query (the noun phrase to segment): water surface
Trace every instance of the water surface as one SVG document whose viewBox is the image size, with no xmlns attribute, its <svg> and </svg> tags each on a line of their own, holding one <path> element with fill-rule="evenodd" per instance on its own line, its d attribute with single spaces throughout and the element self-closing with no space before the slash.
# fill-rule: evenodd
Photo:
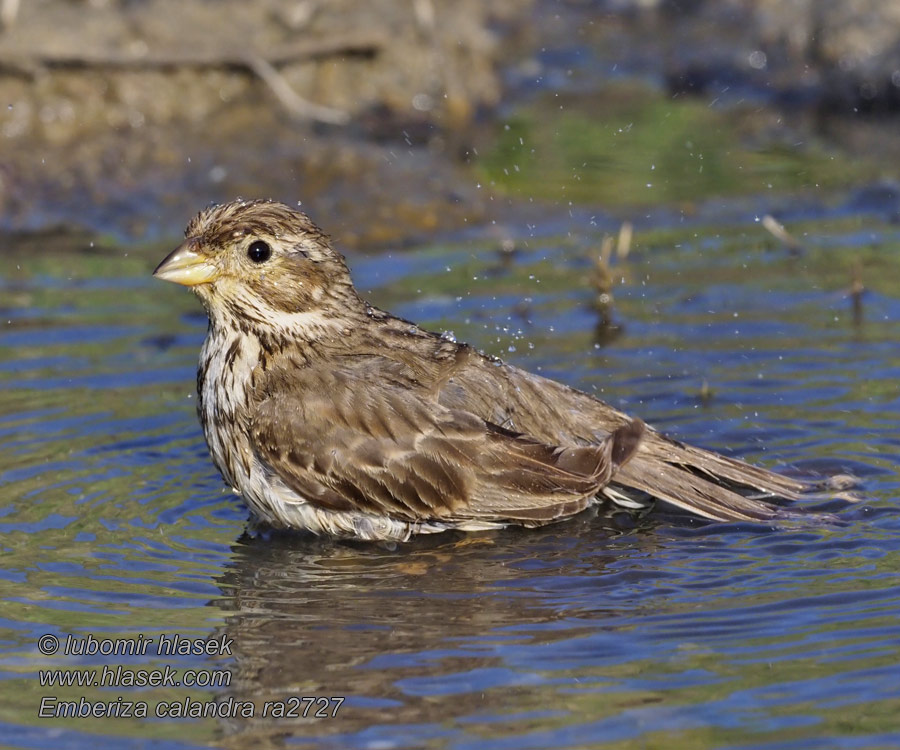
<svg viewBox="0 0 900 750">
<path fill-rule="evenodd" d="M 349 258 L 359 287 L 377 302 L 523 366 L 583 388 L 685 440 L 801 475 L 851 472 L 861 479 L 859 503 L 819 497 L 808 504 L 839 517 L 829 525 L 708 524 L 663 511 L 642 519 L 590 514 L 540 530 L 439 536 L 395 548 L 248 532 L 246 508 L 224 485 L 209 460 L 194 410 L 194 372 L 206 321 L 191 294 L 148 278 L 164 248 L 6 247 L 0 322 L 0 465 L 3 615 L 0 621 L 0 721 L 5 745 L 26 748 L 150 747 L 455 748 L 884 748 L 900 746 L 900 583 L 900 525 L 896 505 L 900 294 L 897 225 L 846 200 L 797 207 L 785 217 L 805 247 L 799 255 L 777 245 L 762 231 L 754 200 L 701 206 L 692 216 L 661 208 L 637 227 L 632 254 L 613 268 L 616 336 L 598 328 L 588 276 L 605 232 L 618 227 L 578 208 L 533 227 L 526 221 L 503 228 L 516 247 L 512 262 L 502 260 L 494 227 L 407 251 Z M 334 719 L 39 719 L 41 696 L 64 699 L 161 701 L 277 701 L 293 696 L 346 697 Z M 36 645 L 45 633 L 113 638 L 170 635 L 233 638 L 232 656 L 43 656 Z M 228 669 L 231 684 L 221 688 L 40 687 L 37 670 L 124 665 L 130 668 Z M 857 264 L 867 289 L 861 319 L 855 320 L 847 293 Z"/>
</svg>

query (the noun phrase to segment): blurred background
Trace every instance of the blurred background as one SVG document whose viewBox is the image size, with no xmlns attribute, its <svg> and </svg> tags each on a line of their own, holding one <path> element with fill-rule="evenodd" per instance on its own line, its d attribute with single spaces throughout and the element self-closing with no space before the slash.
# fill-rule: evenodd
<svg viewBox="0 0 900 750">
<path fill-rule="evenodd" d="M 900 4 L 887 0 L 391 0 L 204 1 L 154 0 L 3 0 L 0 55 L 0 228 L 8 231 L 87 230 L 135 240 L 175 234 L 195 208 L 239 195 L 299 200 L 345 245 L 385 245 L 499 218 L 514 198 L 560 206 L 571 202 L 622 211 L 649 204 L 691 202 L 711 196 L 802 192 L 815 196 L 896 176 L 897 148 L 892 119 L 900 102 Z M 879 196 L 890 201 L 895 187 L 884 184 Z"/>
<path fill-rule="evenodd" d="M 898 442 L 900 281 L 900 0 L 0 0 L 0 745 L 44 750 L 250 748 L 487 750 L 614 748 L 855 749 L 900 747 Z M 208 322 L 193 294 L 149 277 L 199 208 L 238 196 L 299 202 L 346 253 L 357 286 L 373 303 L 523 367 L 588 391 L 681 439 L 802 477 L 847 473 L 860 479 L 854 495 L 809 497 L 802 507 L 837 515 L 835 523 L 709 524 L 659 508 L 645 517 L 601 510 L 539 530 L 440 536 L 397 546 L 352 544 L 259 530 L 211 464 L 195 412 L 195 367 Z M 145 655 L 128 658 L 38 653 L 39 636 L 233 638 L 231 657 Z M 229 670 L 230 683 L 216 687 L 41 687 L 41 673 L 108 667 Z M 153 717 L 160 702 L 277 701 L 299 696 L 346 697 L 336 718 Z M 148 720 L 39 718 L 41 697 L 102 702 L 120 696 L 149 705 Z"/>
</svg>

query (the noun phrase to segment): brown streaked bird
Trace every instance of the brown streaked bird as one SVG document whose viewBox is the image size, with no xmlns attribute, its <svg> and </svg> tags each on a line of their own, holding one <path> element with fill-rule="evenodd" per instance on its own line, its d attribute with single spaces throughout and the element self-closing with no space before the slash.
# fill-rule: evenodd
<svg viewBox="0 0 900 750">
<path fill-rule="evenodd" d="M 155 277 L 192 287 L 207 311 L 210 322 L 198 369 L 199 415 L 212 458 L 227 482 L 243 495 L 255 515 L 273 526 L 362 539 L 404 540 L 415 534 L 454 529 L 471 530 L 510 525 L 537 526 L 571 516 L 604 499 L 635 508 L 647 495 L 711 520 L 768 520 L 782 513 L 776 506 L 745 494 L 747 490 L 792 501 L 812 485 L 670 439 L 587 394 L 514 367 L 370 306 L 356 292 L 343 258 L 305 213 L 272 201 L 237 201 L 204 210 L 187 226 L 186 241 L 157 266 Z"/>
</svg>

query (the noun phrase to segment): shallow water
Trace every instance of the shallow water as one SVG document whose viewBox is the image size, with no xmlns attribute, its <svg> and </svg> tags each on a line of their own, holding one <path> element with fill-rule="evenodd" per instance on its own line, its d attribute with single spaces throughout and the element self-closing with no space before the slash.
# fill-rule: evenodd
<svg viewBox="0 0 900 750">
<path fill-rule="evenodd" d="M 586 515 L 542 530 L 439 536 L 391 549 L 290 535 L 248 535 L 245 505 L 226 488 L 209 460 L 194 410 L 193 381 L 205 321 L 192 295 L 148 277 L 163 249 L 68 251 L 6 248 L 0 322 L 0 461 L 3 615 L 0 624 L 0 723 L 4 745 L 31 748 L 151 747 L 472 748 L 692 747 L 867 748 L 900 746 L 900 583 L 900 518 L 897 513 L 898 319 L 898 227 L 848 201 L 799 208 L 784 215 L 805 245 L 800 256 L 774 245 L 759 225 L 752 201 L 700 206 L 693 219 L 660 209 L 638 226 L 630 258 L 614 266 L 616 336 L 598 330 L 587 276 L 608 225 L 577 209 L 531 230 L 525 223 L 504 228 L 517 247 L 512 263 L 503 263 L 490 230 L 408 252 L 349 258 L 358 284 L 377 302 L 520 364 L 589 390 L 684 439 L 801 475 L 850 472 L 860 478 L 860 502 L 818 498 L 808 505 L 838 515 L 834 524 L 704 524 L 663 511 L 640 520 Z M 44 635 L 108 638 L 171 635 L 233 638 L 230 656 L 43 656 L 37 640 Z M 37 716 L 42 698 L 145 701 L 152 716 L 158 702 L 254 701 L 256 717 L 52 719 Z M 229 670 L 228 687 L 41 687 L 38 670 L 104 667 Z M 334 718 L 263 719 L 258 707 L 295 696 L 345 697 Z M 857 258 L 867 287 L 861 319 L 855 322 L 847 292 Z"/>
</svg>

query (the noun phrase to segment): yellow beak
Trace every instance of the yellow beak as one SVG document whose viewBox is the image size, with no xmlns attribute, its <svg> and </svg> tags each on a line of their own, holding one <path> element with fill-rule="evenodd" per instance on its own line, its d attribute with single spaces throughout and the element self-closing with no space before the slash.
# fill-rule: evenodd
<svg viewBox="0 0 900 750">
<path fill-rule="evenodd" d="M 205 256 L 197 252 L 194 248 L 194 242 L 189 240 L 177 248 L 164 259 L 154 271 L 153 277 L 187 286 L 194 286 L 210 282 L 216 279 L 219 275 L 218 270 Z"/>
</svg>

